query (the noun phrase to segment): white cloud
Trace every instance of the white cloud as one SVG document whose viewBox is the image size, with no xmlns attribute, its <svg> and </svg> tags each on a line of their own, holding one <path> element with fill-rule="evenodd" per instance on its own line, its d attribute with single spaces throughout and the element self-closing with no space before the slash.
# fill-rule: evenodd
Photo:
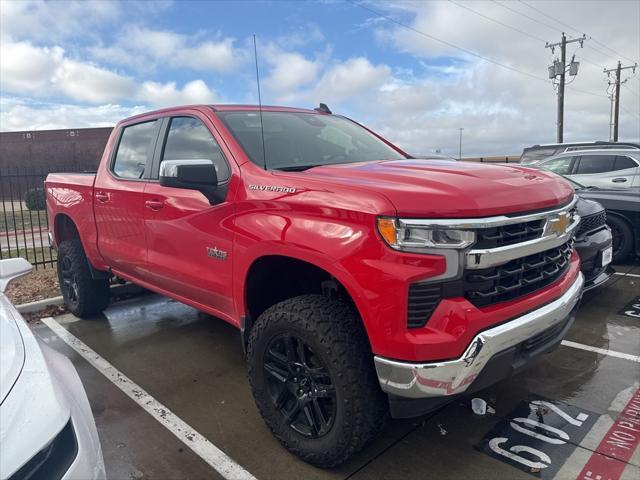
<svg viewBox="0 0 640 480">
<path fill-rule="evenodd" d="M 45 48 L 38 48 L 27 42 L 13 42 L 8 40 L 1 43 L 0 48 L 0 83 L 2 90 L 17 91 L 25 93 L 36 93 L 40 90 L 48 88 L 50 80 L 59 66 L 64 56 L 64 51 L 59 47 Z"/>
<path fill-rule="evenodd" d="M 218 38 L 202 41 L 198 41 L 201 35 L 189 36 L 180 34 L 172 31 L 147 28 L 139 25 L 127 25 L 120 31 L 114 44 L 93 46 L 89 49 L 94 58 L 116 65 L 122 65 L 141 71 L 169 66 L 176 69 L 185 68 L 200 71 L 214 71 L 224 73 L 228 73 L 233 71 L 247 59 L 247 51 L 234 47 L 234 38 Z"/>
<path fill-rule="evenodd" d="M 294 52 L 290 53 L 281 51 L 272 47 L 267 56 L 267 61 L 272 67 L 269 75 L 265 80 L 265 85 L 278 94 L 283 94 L 304 86 L 316 79 L 318 68 L 318 63 L 307 59 L 301 54 Z"/>
<path fill-rule="evenodd" d="M 62 2 L 38 0 L 29 0 L 13 1 L 3 0 L 0 6 L 0 31 L 2 35 L 20 39 L 27 38 L 33 40 L 53 41 L 76 36 L 83 36 L 91 32 L 93 27 L 106 24 L 117 20 L 121 13 L 121 4 L 113 1 L 68 1 Z M 151 8 L 151 2 L 147 2 Z"/>
<path fill-rule="evenodd" d="M 34 130 L 72 128 L 103 127 L 112 126 L 120 120 L 127 117 L 141 113 L 149 109 L 145 106 L 139 106 L 127 107 L 119 105 L 110 104 L 98 106 L 84 106 L 61 103 L 50 103 L 27 101 L 13 97 L 9 98 L 0 98 L 0 130 L 5 131 Z"/>
<path fill-rule="evenodd" d="M 86 102 L 95 104 L 116 101 L 130 97 L 136 91 L 136 84 L 131 78 L 103 69 L 93 65 L 68 59 L 63 59 L 52 80 L 53 86 L 68 97 L 81 102 Z"/>
<path fill-rule="evenodd" d="M 157 107 L 188 104 L 213 103 L 216 97 L 215 92 L 209 89 L 205 83 L 201 80 L 196 80 L 188 83 L 181 89 L 177 88 L 175 83 L 171 82 L 163 84 L 149 81 L 143 83 L 136 97 L 137 99 L 151 104 Z"/>
<path fill-rule="evenodd" d="M 324 73 L 316 88 L 316 94 L 321 96 L 329 101 L 338 102 L 347 98 L 358 95 L 364 92 L 377 89 L 391 79 L 391 68 L 387 65 L 373 65 L 367 58 L 361 57 L 351 58 L 344 62 L 335 64 Z"/>
<path fill-rule="evenodd" d="M 96 65 L 71 59 L 61 47 L 37 47 L 28 42 L 15 42 L 8 40 L 2 43 L 0 70 L 0 79 L 3 94 L 12 93 L 20 95 L 30 94 L 37 98 L 51 98 L 61 94 L 74 101 L 95 104 L 108 103 L 131 100 L 141 100 L 153 106 L 163 106 L 188 103 L 211 103 L 216 96 L 201 79 L 188 82 L 181 89 L 177 87 L 175 82 L 160 83 L 146 80 L 139 85 L 132 77 L 114 72 Z"/>
</svg>

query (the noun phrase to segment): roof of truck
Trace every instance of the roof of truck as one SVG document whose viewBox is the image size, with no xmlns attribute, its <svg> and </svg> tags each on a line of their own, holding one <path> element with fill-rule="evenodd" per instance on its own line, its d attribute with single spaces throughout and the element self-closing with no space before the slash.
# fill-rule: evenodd
<svg viewBox="0 0 640 480">
<path fill-rule="evenodd" d="M 149 111 L 123 119 L 120 123 L 129 121 L 134 119 L 161 114 L 168 114 L 188 108 L 200 108 L 198 109 L 209 108 L 216 112 L 237 111 L 249 111 L 262 109 L 264 111 L 290 112 L 301 113 L 326 114 L 327 113 L 318 110 L 280 106 L 262 105 L 263 106 L 247 104 L 220 104 L 216 105 L 204 104 L 195 104 L 193 105 L 187 105 L 175 106 Z"/>
</svg>

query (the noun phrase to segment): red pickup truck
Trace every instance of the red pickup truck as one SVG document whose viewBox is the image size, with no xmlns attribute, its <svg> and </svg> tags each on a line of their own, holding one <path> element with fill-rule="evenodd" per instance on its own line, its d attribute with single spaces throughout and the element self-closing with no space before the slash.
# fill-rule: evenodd
<svg viewBox="0 0 640 480">
<path fill-rule="evenodd" d="M 334 114 L 323 104 L 315 110 L 248 106 L 190 106 L 161 110 L 126 119 L 114 128 L 96 174 L 50 174 L 46 180 L 47 206 L 51 222 L 51 242 L 58 250 L 58 269 L 62 293 L 69 310 L 80 317 L 95 315 L 108 305 L 110 278 L 122 278 L 221 318 L 240 329 L 253 395 L 265 421 L 282 445 L 308 462 L 327 468 L 345 461 L 375 435 L 389 412 L 395 418 L 420 415 L 508 376 L 535 357 L 556 347 L 571 324 L 582 293 L 583 280 L 572 238 L 579 221 L 573 189 L 555 175 L 516 166 L 500 166 L 413 158 L 363 125 Z"/>
</svg>

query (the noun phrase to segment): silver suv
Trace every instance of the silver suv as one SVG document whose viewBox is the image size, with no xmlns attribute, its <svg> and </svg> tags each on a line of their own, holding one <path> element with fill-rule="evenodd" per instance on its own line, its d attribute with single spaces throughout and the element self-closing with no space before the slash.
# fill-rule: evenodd
<svg viewBox="0 0 640 480">
<path fill-rule="evenodd" d="M 640 151 L 625 149 L 609 149 L 593 150 L 584 150 L 568 151 L 538 163 L 535 167 L 548 170 L 565 176 L 585 186 L 620 189 L 636 186 L 640 186 Z"/>
<path fill-rule="evenodd" d="M 528 166 L 537 164 L 549 158 L 554 157 L 563 153 L 568 152 L 587 150 L 609 150 L 613 149 L 636 150 L 640 151 L 640 145 L 636 143 L 624 142 L 614 142 L 597 141 L 593 142 L 582 142 L 553 144 L 535 145 L 524 149 L 519 161 L 520 164 Z"/>
</svg>

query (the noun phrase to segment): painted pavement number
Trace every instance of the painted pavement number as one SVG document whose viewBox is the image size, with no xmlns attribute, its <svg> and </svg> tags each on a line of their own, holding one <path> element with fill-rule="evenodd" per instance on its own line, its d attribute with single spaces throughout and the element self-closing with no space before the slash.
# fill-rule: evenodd
<svg viewBox="0 0 640 480">
<path fill-rule="evenodd" d="M 484 437 L 479 447 L 486 454 L 543 479 L 552 479 L 585 436 L 590 431 L 598 417 L 595 413 L 560 402 L 536 398 L 529 401 L 520 403 L 507 419 L 500 422 Z"/>
<path fill-rule="evenodd" d="M 640 296 L 638 296 L 628 304 L 624 308 L 617 313 L 620 315 L 626 316 L 628 317 L 640 319 Z"/>
</svg>

